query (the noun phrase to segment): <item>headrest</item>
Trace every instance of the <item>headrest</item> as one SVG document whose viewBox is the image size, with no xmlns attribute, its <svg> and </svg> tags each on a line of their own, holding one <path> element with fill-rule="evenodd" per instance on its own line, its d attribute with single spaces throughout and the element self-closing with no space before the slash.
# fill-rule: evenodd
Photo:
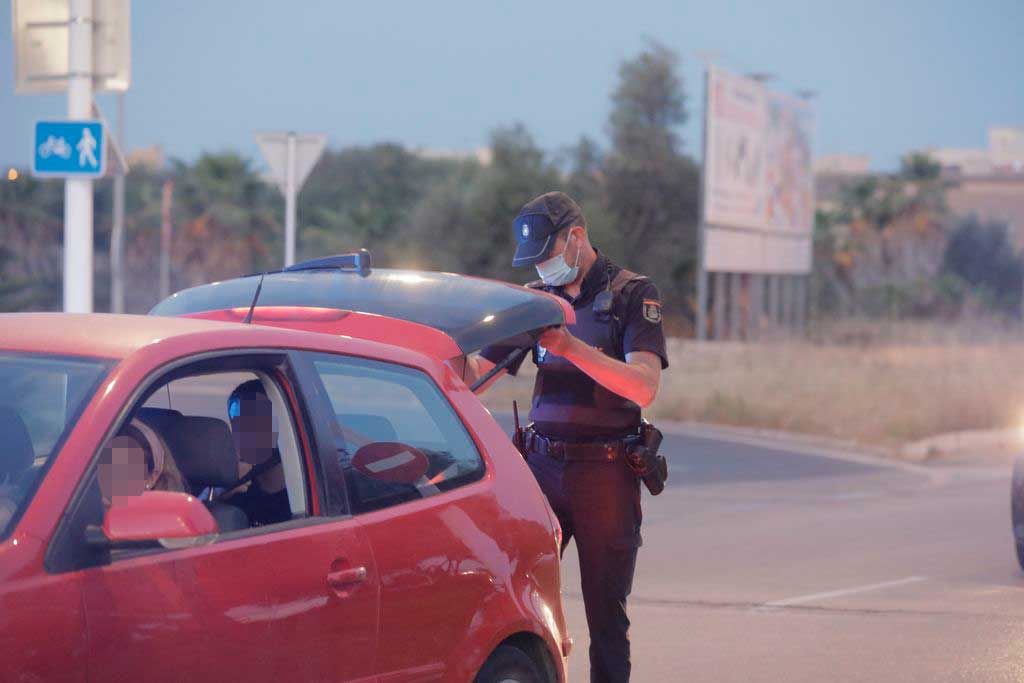
<svg viewBox="0 0 1024 683">
<path fill-rule="evenodd" d="M 35 457 L 35 451 L 27 427 L 18 412 L 9 406 L 0 406 L 0 444 L 3 444 L 3 455 L 0 459 L 0 478 L 19 474 L 32 467 Z"/>
<path fill-rule="evenodd" d="M 224 421 L 210 417 L 178 415 L 168 418 L 168 428 L 160 430 L 181 473 L 194 488 L 230 486 L 238 480 L 239 460 L 228 425 Z"/>
<path fill-rule="evenodd" d="M 134 417 L 146 425 L 162 434 L 169 428 L 175 419 L 182 417 L 182 413 L 176 410 L 163 408 L 151 407 L 142 407 L 136 413 Z"/>
</svg>

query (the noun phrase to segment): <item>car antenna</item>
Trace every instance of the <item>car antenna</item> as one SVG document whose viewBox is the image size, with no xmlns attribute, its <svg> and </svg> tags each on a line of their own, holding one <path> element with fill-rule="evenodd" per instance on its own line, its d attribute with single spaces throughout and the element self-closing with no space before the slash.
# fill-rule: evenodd
<svg viewBox="0 0 1024 683">
<path fill-rule="evenodd" d="M 253 299 L 246 316 L 242 322 L 245 324 L 251 324 L 255 308 L 260 295 L 264 278 L 266 274 L 265 272 L 260 275 L 260 279 L 257 286 Z"/>
</svg>

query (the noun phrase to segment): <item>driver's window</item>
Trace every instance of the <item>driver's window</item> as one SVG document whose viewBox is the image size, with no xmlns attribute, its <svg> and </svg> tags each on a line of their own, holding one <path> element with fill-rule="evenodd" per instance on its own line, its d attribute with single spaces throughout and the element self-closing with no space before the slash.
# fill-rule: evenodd
<svg viewBox="0 0 1024 683">
<path fill-rule="evenodd" d="M 172 472 L 165 485 L 173 485 L 177 480 L 172 471 L 177 470 L 185 491 L 200 498 L 213 513 L 222 533 L 272 525 L 304 516 L 308 513 L 305 477 L 293 420 L 283 395 L 275 382 L 263 372 L 223 372 L 202 374 L 176 379 L 157 388 L 141 408 L 134 412 L 129 424 L 148 429 L 156 445 L 166 448 L 167 456 L 161 460 L 165 472 Z M 151 472 L 146 480 L 161 483 Z"/>
<path fill-rule="evenodd" d="M 144 403 L 135 406 L 96 456 L 95 463 L 47 561 L 49 570 L 59 572 L 105 564 L 136 552 L 131 548 L 112 551 L 86 541 L 91 527 L 93 533 L 102 525 L 105 513 L 122 496 L 137 496 L 147 491 L 170 491 L 197 496 L 210 511 L 221 535 L 272 529 L 277 525 L 308 516 L 309 498 L 306 474 L 295 419 L 281 387 L 269 373 L 262 370 L 238 371 L 238 359 L 226 358 L 223 372 L 211 367 L 212 361 L 203 362 L 203 370 L 187 375 L 178 370 L 173 379 L 160 381 L 148 389 Z"/>
</svg>

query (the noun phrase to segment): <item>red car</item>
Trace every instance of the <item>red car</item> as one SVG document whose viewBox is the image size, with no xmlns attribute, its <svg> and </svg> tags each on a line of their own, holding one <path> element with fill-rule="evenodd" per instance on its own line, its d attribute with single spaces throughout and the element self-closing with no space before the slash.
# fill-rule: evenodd
<svg viewBox="0 0 1024 683">
<path fill-rule="evenodd" d="M 552 297 L 507 284 L 440 273 L 376 270 L 356 256 L 185 290 L 159 305 L 151 315 L 0 314 L 0 611 L 0 680 L 7 681 L 494 681 L 564 681 L 569 647 L 560 597 L 558 525 L 532 475 L 501 428 L 452 368 L 466 354 L 488 343 L 521 335 L 524 347 L 545 326 L 571 321 L 572 311 Z"/>
</svg>

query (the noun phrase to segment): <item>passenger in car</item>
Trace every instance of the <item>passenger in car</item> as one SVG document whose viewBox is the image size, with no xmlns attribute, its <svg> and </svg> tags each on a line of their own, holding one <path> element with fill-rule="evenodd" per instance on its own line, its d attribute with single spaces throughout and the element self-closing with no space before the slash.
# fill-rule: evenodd
<svg viewBox="0 0 1024 683">
<path fill-rule="evenodd" d="M 244 491 L 228 496 L 224 501 L 243 509 L 253 526 L 271 524 L 289 520 L 292 516 L 278 445 L 278 434 L 275 428 L 272 404 L 268 397 L 261 381 L 257 379 L 248 381 L 235 388 L 228 400 L 228 409 L 233 439 L 241 461 L 250 465 L 258 472 Z"/>
<path fill-rule="evenodd" d="M 109 505 L 116 496 L 139 495 L 147 490 L 173 491 L 182 492 L 186 490 L 184 479 L 171 457 L 163 441 L 154 431 L 137 419 L 133 419 L 111 441 L 101 455 L 99 466 L 99 483 L 105 504 Z"/>
</svg>

